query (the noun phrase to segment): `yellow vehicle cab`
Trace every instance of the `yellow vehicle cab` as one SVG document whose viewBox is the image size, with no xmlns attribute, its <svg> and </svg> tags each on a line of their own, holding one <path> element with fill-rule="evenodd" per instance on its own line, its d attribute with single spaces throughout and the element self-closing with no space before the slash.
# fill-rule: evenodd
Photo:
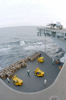
<svg viewBox="0 0 66 100">
<path fill-rule="evenodd" d="M 44 57 L 38 57 L 37 61 L 41 63 L 44 62 Z"/>
<path fill-rule="evenodd" d="M 36 76 L 40 77 L 44 76 L 44 72 L 39 69 L 39 67 L 34 70 Z"/>
<path fill-rule="evenodd" d="M 12 77 L 12 82 L 16 85 L 23 85 L 23 80 L 20 79 L 16 76 L 18 75 L 16 75 Z"/>
</svg>

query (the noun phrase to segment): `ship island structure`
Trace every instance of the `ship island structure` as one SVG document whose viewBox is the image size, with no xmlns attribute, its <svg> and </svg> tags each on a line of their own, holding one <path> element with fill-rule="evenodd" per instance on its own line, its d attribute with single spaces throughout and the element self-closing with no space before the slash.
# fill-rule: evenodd
<svg viewBox="0 0 66 100">
<path fill-rule="evenodd" d="M 37 27 L 37 34 L 38 36 L 45 35 L 51 36 L 59 38 L 62 38 L 66 40 L 66 28 L 63 28 L 63 25 L 59 22 L 55 23 L 50 23 L 45 27 Z"/>
</svg>

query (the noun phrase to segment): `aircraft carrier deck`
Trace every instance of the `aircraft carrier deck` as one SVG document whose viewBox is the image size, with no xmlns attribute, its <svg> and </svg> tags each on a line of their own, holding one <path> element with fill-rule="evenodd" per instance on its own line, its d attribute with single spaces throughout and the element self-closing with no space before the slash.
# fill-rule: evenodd
<svg viewBox="0 0 66 100">
<path fill-rule="evenodd" d="M 1 88 L 0 95 L 0 99 L 3 100 L 13 100 L 11 99 L 16 100 L 51 100 L 53 99 L 49 99 L 53 96 L 57 96 L 61 99 L 59 100 L 65 100 L 66 98 L 66 79 L 65 75 L 66 71 L 66 63 L 65 61 L 64 66 L 62 62 L 61 64 L 60 62 L 60 65 L 54 64 L 53 66 L 52 63 L 52 59 L 43 52 L 41 52 L 41 56 L 44 56 L 45 59 L 43 63 L 39 63 L 35 60 L 36 61 L 30 62 L 28 60 L 27 65 L 27 67 L 23 69 L 21 69 L 18 71 L 14 73 L 17 74 L 18 77 L 23 79 L 24 83 L 22 86 L 16 86 L 12 83 L 12 79 L 10 85 L 5 78 L 5 80 L 0 79 L 0 90 Z M 40 78 L 36 76 L 35 76 L 34 72 L 35 68 L 38 68 L 36 67 L 40 67 L 41 70 L 45 72 L 45 73 L 44 77 L 40 77 Z M 46 86 L 44 86 L 43 81 L 45 79 L 47 79 L 47 83 Z M 27 70 L 29 69 L 30 71 L 30 76 L 27 75 Z M 62 68 L 63 69 L 59 70 L 59 66 L 62 66 L 62 64 L 63 66 Z"/>
</svg>

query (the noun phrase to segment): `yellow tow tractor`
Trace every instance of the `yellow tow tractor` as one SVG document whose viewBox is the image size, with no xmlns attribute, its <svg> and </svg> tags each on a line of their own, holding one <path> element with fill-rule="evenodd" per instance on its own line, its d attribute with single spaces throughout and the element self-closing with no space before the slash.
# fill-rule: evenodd
<svg viewBox="0 0 66 100">
<path fill-rule="evenodd" d="M 19 86 L 23 85 L 23 80 L 20 79 L 16 76 L 18 75 L 16 75 L 12 77 L 12 82 L 16 85 L 21 85 Z"/>
<path fill-rule="evenodd" d="M 44 57 L 38 57 L 37 61 L 41 63 L 44 62 Z"/>
<path fill-rule="evenodd" d="M 44 72 L 39 69 L 39 67 L 34 70 L 36 76 L 40 77 L 44 76 Z"/>
</svg>

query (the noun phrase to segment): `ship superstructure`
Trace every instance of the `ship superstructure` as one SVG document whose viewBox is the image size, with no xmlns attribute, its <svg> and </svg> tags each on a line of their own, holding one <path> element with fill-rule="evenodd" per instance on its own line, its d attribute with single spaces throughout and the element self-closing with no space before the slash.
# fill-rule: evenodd
<svg viewBox="0 0 66 100">
<path fill-rule="evenodd" d="M 37 35 L 39 36 L 43 35 L 47 35 L 60 38 L 66 39 L 66 29 L 62 27 L 64 26 L 60 24 L 62 23 L 58 22 L 56 23 L 50 23 L 45 27 L 37 27 Z"/>
</svg>

